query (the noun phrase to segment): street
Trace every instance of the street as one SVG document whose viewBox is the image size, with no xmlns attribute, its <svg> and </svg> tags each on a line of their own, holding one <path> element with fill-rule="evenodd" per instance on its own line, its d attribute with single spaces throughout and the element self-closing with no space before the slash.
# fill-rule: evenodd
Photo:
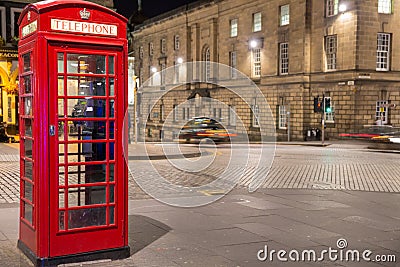
<svg viewBox="0 0 400 267">
<path fill-rule="evenodd" d="M 107 261 L 87 263 L 91 266 L 399 266 L 400 252 L 400 171 L 398 151 L 379 151 L 368 149 L 368 143 L 336 141 L 325 147 L 311 145 L 307 143 L 277 145 L 270 171 L 267 166 L 257 165 L 256 157 L 261 144 L 239 145 L 199 146 L 194 144 L 182 145 L 181 150 L 187 152 L 199 152 L 202 157 L 174 157 L 176 147 L 171 145 L 151 144 L 157 154 L 162 147 L 171 156 L 150 161 L 135 155 L 135 149 L 130 149 L 129 164 L 132 176 L 129 177 L 129 237 L 132 257 L 114 262 Z M 17 151 L 14 144 L 0 144 L 2 153 L 0 165 L 0 237 L 0 262 L 13 266 L 29 266 L 29 262 L 17 249 L 18 194 L 19 190 Z M 318 253 L 329 247 L 338 250 L 338 243 L 346 241 L 348 249 L 361 251 L 370 250 L 375 262 L 335 260 L 325 257 L 320 261 L 285 260 L 259 259 L 269 255 L 264 253 L 265 245 L 271 250 L 314 250 Z M 256 193 L 249 193 L 248 186 L 253 181 L 257 168 L 258 174 L 269 173 Z M 239 165 L 230 164 L 231 155 L 238 152 L 246 163 L 244 169 Z M 159 200 L 153 199 L 137 186 L 137 182 Z M 376 255 L 385 257 L 388 262 L 378 263 Z M 275 146 L 267 145 L 270 152 Z M 227 167 L 229 175 L 223 176 Z"/>
</svg>

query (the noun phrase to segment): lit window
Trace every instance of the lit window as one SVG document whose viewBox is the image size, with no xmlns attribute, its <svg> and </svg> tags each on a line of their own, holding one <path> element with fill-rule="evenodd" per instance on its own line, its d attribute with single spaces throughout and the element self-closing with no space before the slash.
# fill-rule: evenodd
<svg viewBox="0 0 400 267">
<path fill-rule="evenodd" d="M 376 102 L 376 109 L 375 116 L 376 124 L 379 125 L 387 124 L 388 122 L 388 110 L 387 106 L 388 102 L 387 100 L 381 100 Z"/>
<path fill-rule="evenodd" d="M 289 23 L 289 18 L 290 20 L 289 13 L 289 5 L 285 5 L 280 7 L 280 24 L 281 26 L 288 25 Z"/>
<path fill-rule="evenodd" d="M 286 106 L 282 105 L 280 105 L 279 108 L 279 126 L 278 124 L 279 129 L 286 129 L 287 127 L 287 117 Z"/>
<path fill-rule="evenodd" d="M 390 34 L 386 33 L 378 33 L 377 38 L 377 61 L 376 70 L 381 71 L 388 71 L 389 69 L 390 49 Z"/>
<path fill-rule="evenodd" d="M 229 53 L 230 55 L 230 61 L 229 61 L 231 69 L 231 78 L 237 78 L 237 58 L 236 51 L 233 51 Z"/>
<path fill-rule="evenodd" d="M 335 35 L 330 35 L 325 37 L 325 46 L 326 62 L 326 66 L 327 70 L 334 70 L 336 69 L 337 53 L 337 36 Z"/>
<path fill-rule="evenodd" d="M 258 13 L 253 14 L 253 32 L 256 32 L 261 31 L 262 27 L 262 16 L 260 12 Z"/>
<path fill-rule="evenodd" d="M 279 56 L 279 73 L 282 74 L 288 74 L 288 66 L 289 62 L 288 49 L 288 43 L 280 43 Z"/>
<path fill-rule="evenodd" d="M 392 0 L 378 0 L 378 13 L 389 14 L 393 13 L 392 12 Z"/>
<path fill-rule="evenodd" d="M 161 53 L 165 54 L 166 52 L 166 39 L 161 39 L 160 44 L 161 49 Z"/>
<path fill-rule="evenodd" d="M 326 16 L 328 17 L 333 16 L 338 14 L 339 0 L 327 0 L 326 3 Z"/>
<path fill-rule="evenodd" d="M 180 49 L 180 40 L 179 35 L 175 35 L 174 38 L 174 50 L 176 50 L 176 51 Z"/>
<path fill-rule="evenodd" d="M 230 22 L 230 37 L 236 37 L 238 34 L 238 20 L 236 19 L 232 19 Z"/>
<path fill-rule="evenodd" d="M 149 56 L 153 56 L 154 52 L 154 46 L 152 42 L 150 42 L 149 45 Z"/>
<path fill-rule="evenodd" d="M 260 77 L 261 75 L 261 49 L 253 49 L 252 52 L 253 65 L 252 76 L 255 77 Z"/>
</svg>

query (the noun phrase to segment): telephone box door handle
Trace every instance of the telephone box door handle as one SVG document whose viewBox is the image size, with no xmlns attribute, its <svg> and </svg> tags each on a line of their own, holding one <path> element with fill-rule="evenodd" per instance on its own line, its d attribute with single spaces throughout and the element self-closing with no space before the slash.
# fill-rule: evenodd
<svg viewBox="0 0 400 267">
<path fill-rule="evenodd" d="M 49 132 L 50 136 L 55 136 L 55 126 L 54 125 L 50 125 Z"/>
</svg>

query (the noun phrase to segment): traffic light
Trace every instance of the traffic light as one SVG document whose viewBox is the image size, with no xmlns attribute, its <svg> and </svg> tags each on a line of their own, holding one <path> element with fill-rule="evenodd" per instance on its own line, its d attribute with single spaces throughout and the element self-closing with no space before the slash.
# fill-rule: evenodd
<svg viewBox="0 0 400 267">
<path fill-rule="evenodd" d="M 325 113 L 330 113 L 332 112 L 331 103 L 331 99 L 332 98 L 328 97 L 323 98 L 325 99 L 324 107 L 325 109 Z"/>
<path fill-rule="evenodd" d="M 322 112 L 322 103 L 319 98 L 320 97 L 314 97 L 314 111 L 315 113 L 319 113 Z"/>
</svg>

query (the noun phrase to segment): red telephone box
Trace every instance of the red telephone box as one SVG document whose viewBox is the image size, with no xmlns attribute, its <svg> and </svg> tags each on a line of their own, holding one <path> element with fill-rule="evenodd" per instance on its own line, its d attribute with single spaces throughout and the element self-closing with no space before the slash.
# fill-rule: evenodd
<svg viewBox="0 0 400 267">
<path fill-rule="evenodd" d="M 63 1 L 50 0 L 28 5 L 23 11 L 19 19 L 20 31 L 19 53 L 20 111 L 21 138 L 20 231 L 18 246 L 35 264 L 40 266 L 107 258 L 117 259 L 129 256 L 127 204 L 127 166 L 123 156 L 123 123 L 127 102 L 127 56 L 126 19 L 113 11 L 97 4 L 79 0 Z"/>
</svg>

